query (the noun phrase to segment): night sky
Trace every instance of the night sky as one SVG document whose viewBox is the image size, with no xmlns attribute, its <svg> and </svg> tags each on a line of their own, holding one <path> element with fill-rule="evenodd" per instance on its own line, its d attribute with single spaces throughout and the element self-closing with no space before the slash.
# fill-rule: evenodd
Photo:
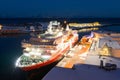
<svg viewBox="0 0 120 80">
<path fill-rule="evenodd" d="M 120 17 L 120 0 L 0 0 L 0 17 Z"/>
</svg>

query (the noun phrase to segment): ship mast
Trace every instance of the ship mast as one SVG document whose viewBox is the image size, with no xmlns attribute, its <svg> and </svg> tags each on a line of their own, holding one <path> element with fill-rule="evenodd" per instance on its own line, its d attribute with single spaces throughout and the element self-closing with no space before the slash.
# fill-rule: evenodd
<svg viewBox="0 0 120 80">
<path fill-rule="evenodd" d="M 66 30 L 67 32 L 69 29 L 69 25 L 67 25 Z"/>
</svg>

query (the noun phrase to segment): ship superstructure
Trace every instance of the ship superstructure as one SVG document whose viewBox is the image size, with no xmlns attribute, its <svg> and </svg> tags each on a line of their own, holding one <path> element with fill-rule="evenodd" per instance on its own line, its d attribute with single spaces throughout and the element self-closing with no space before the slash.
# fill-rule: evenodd
<svg viewBox="0 0 120 80">
<path fill-rule="evenodd" d="M 23 41 L 22 44 L 23 49 L 24 47 L 23 53 L 18 59 L 16 62 L 16 67 L 19 67 L 26 71 L 38 68 L 49 65 L 50 64 L 56 61 L 61 59 L 65 53 L 66 54 L 69 51 L 71 47 L 75 45 L 78 40 L 78 36 L 77 31 L 69 30 L 68 29 L 65 31 L 60 30 L 62 29 L 56 30 L 50 30 L 53 29 L 48 26 L 49 27 L 48 32 L 45 33 L 37 36 L 38 37 L 33 37 L 28 41 Z"/>
</svg>

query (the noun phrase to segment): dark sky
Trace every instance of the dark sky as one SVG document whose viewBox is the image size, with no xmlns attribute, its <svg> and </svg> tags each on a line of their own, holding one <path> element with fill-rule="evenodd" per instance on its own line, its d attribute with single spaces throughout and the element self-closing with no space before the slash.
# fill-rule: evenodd
<svg viewBox="0 0 120 80">
<path fill-rule="evenodd" d="M 120 17 L 120 0 L 0 0 L 0 17 Z"/>
</svg>

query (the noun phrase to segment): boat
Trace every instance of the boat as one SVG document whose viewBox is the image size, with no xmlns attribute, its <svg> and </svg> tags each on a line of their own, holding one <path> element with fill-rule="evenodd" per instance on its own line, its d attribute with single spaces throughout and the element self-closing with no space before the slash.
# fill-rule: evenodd
<svg viewBox="0 0 120 80">
<path fill-rule="evenodd" d="M 35 26 L 29 25 L 29 27 L 24 25 L 19 25 L 21 24 L 17 25 L 0 25 L 0 33 L 1 35 L 8 34 L 17 34 L 24 33 L 37 32 L 43 31 L 42 27 L 43 26 L 39 24 L 41 23 L 37 24 L 33 25 Z"/>
<path fill-rule="evenodd" d="M 12 27 L 4 26 L 0 25 L 0 34 L 4 35 L 5 34 L 13 34 L 24 33 L 28 33 L 29 32 L 25 31 L 25 29 L 21 27 L 22 28 L 16 27 Z"/>
<path fill-rule="evenodd" d="M 25 71 L 28 71 L 40 68 L 51 64 L 63 58 L 64 56 L 70 49 L 72 47 L 77 43 L 78 39 L 78 34 L 76 30 L 74 30 L 68 29 L 68 25 L 65 31 L 59 26 L 59 22 L 56 26 L 55 24 L 53 25 L 54 22 L 52 20 L 48 26 L 48 27 L 47 31 L 43 34 L 36 35 L 38 36 L 36 37 L 31 37 L 29 41 L 23 41 L 22 44 L 23 49 L 24 47 L 23 54 L 17 59 L 16 63 L 16 67 L 18 67 Z M 56 21 L 55 23 L 57 23 Z"/>
</svg>

